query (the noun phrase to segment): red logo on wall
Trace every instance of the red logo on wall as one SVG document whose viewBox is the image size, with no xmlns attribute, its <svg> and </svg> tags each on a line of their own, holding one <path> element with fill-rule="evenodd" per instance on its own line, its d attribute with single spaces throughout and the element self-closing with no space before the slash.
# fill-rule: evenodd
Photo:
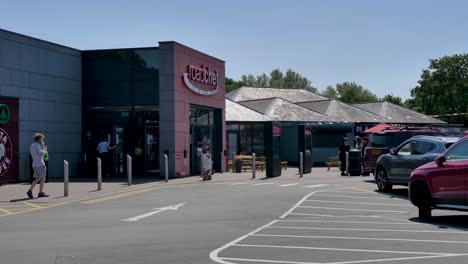
<svg viewBox="0 0 468 264">
<path fill-rule="evenodd" d="M 183 80 L 186 86 L 192 91 L 198 94 L 203 95 L 212 95 L 216 94 L 219 90 L 218 83 L 218 71 L 216 70 L 211 71 L 209 67 L 204 68 L 202 64 L 199 68 L 198 67 L 191 65 L 187 65 L 187 73 L 183 73 Z M 213 87 L 215 88 L 210 90 L 202 89 L 191 82 L 191 80 L 204 85 Z"/>
<path fill-rule="evenodd" d="M 1 128 L 0 129 L 0 177 L 7 173 L 10 167 L 11 167 L 13 156 L 13 149 L 11 140 L 7 132 Z"/>
</svg>

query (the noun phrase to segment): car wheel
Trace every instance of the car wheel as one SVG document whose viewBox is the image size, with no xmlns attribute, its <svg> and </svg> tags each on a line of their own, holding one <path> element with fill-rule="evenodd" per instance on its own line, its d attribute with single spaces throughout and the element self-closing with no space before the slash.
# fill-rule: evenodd
<svg viewBox="0 0 468 264">
<path fill-rule="evenodd" d="M 386 171 L 383 169 L 381 168 L 376 170 L 376 178 L 375 176 L 377 186 L 380 192 L 381 191 L 389 191 L 392 189 L 392 185 L 389 180 Z"/>
<path fill-rule="evenodd" d="M 422 205 L 418 207 L 419 211 L 418 218 L 423 221 L 430 220 L 431 216 L 432 216 L 431 212 L 431 207 Z"/>
</svg>

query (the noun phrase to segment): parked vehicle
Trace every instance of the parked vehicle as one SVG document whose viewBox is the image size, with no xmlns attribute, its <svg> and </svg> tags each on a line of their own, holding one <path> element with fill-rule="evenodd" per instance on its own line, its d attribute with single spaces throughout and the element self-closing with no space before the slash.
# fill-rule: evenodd
<svg viewBox="0 0 468 264">
<path fill-rule="evenodd" d="M 392 148 L 388 154 L 381 155 L 376 162 L 376 172 L 374 176 L 377 186 L 380 191 L 387 191 L 391 190 L 393 185 L 408 185 L 410 175 L 413 170 L 420 166 L 435 160 L 438 155 L 442 153 L 455 142 L 460 138 L 456 137 L 425 136 L 415 136 L 405 141 L 396 148 Z"/>
<path fill-rule="evenodd" d="M 363 170 L 367 173 L 362 174 L 367 175 L 371 173 L 375 175 L 375 171 L 376 165 L 377 160 L 381 155 L 389 153 L 391 149 L 396 147 L 406 140 L 414 136 L 418 135 L 441 136 L 445 136 L 447 135 L 437 130 L 432 129 L 428 128 L 410 128 L 406 127 L 402 128 L 390 127 L 389 128 L 380 132 L 375 133 L 368 135 L 369 142 L 366 147 L 364 152 L 363 161 L 365 169 Z"/>
<path fill-rule="evenodd" d="M 431 209 L 443 209 L 468 211 L 468 136 L 465 136 L 453 145 L 442 154 L 437 157 L 435 161 L 424 165 L 416 169 L 410 176 L 409 189 L 409 197 L 411 201 L 419 210 L 419 218 L 425 220 L 431 218 Z"/>
</svg>

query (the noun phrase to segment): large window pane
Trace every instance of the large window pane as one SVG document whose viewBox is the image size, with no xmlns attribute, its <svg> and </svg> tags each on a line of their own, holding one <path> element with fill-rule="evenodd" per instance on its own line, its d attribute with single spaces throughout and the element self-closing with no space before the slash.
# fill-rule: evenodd
<svg viewBox="0 0 468 264">
<path fill-rule="evenodd" d="M 240 125 L 240 154 L 243 155 L 250 155 L 252 152 L 252 126 L 250 125 Z"/>
</svg>

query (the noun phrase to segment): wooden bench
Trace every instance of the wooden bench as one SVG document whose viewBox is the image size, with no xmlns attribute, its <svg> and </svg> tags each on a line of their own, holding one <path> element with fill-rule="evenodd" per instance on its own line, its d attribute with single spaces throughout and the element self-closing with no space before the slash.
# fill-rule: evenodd
<svg viewBox="0 0 468 264">
<path fill-rule="evenodd" d="M 235 160 L 241 160 L 242 162 L 242 169 L 244 172 L 248 170 L 252 170 L 252 156 L 248 155 L 237 155 L 236 157 L 235 155 L 234 163 L 232 160 L 228 160 L 227 168 L 229 172 L 230 171 L 234 172 Z M 259 169 L 263 172 L 265 169 L 266 164 L 264 156 L 257 156 L 256 159 L 255 169 L 257 170 Z"/>
<path fill-rule="evenodd" d="M 335 167 L 335 166 L 339 168 L 340 168 L 341 164 L 341 162 L 339 158 L 340 157 L 329 157 L 328 161 L 324 164 L 328 167 L 327 171 L 329 171 L 331 167 Z"/>
</svg>

